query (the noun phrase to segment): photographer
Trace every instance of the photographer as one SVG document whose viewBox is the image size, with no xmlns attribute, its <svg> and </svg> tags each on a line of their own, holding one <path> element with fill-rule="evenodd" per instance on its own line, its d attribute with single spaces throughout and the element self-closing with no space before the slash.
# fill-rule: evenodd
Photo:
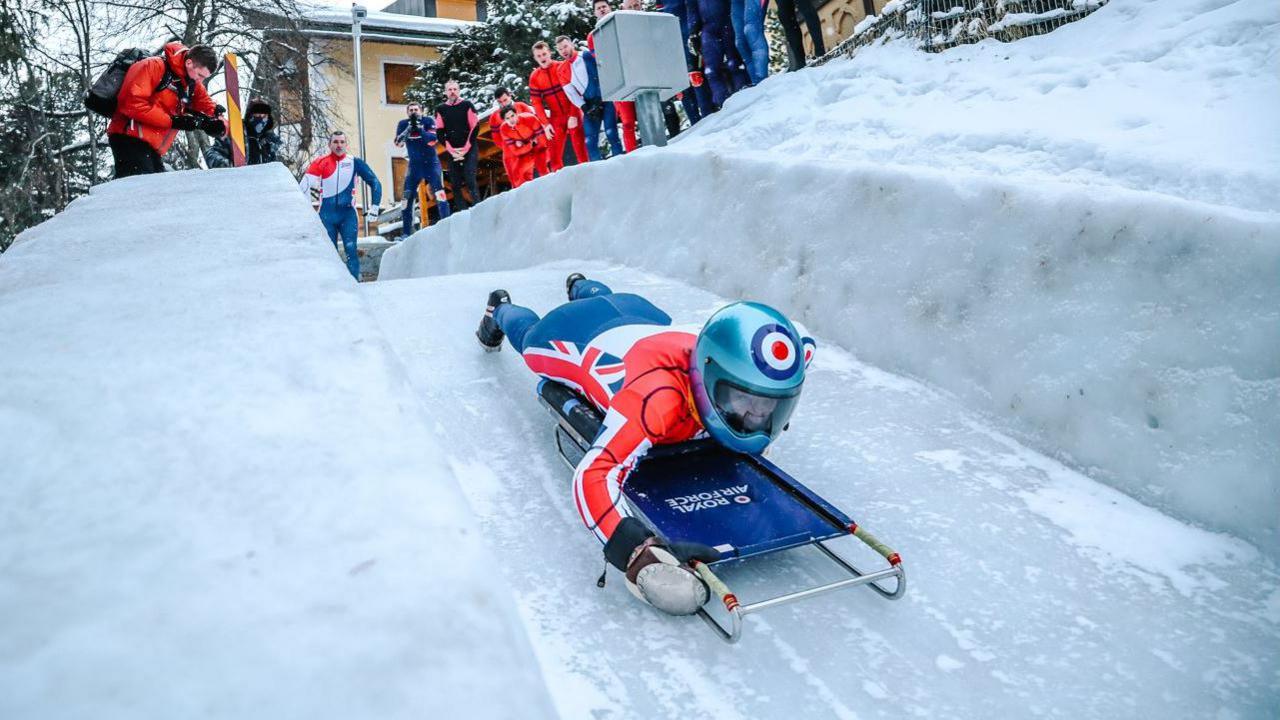
<svg viewBox="0 0 1280 720">
<path fill-rule="evenodd" d="M 208 45 L 197 45 L 189 49 L 178 41 L 166 43 L 162 54 L 137 61 L 128 70 L 117 98 L 117 109 L 107 129 L 108 141 L 112 151 L 117 178 L 141 174 L 164 172 L 162 157 L 169 149 L 178 131 L 199 129 L 214 137 L 221 137 L 226 131 L 225 122 L 219 117 L 221 108 L 210 99 L 204 84 L 218 66 L 218 55 Z"/>
<path fill-rule="evenodd" d="M 244 121 L 245 162 L 248 166 L 278 161 L 278 149 L 282 143 L 281 139 L 273 130 L 275 123 L 271 106 L 263 100 L 255 99 L 249 103 Z M 212 144 L 205 152 L 204 157 L 209 168 L 229 167 L 233 165 L 230 137 L 224 136 Z"/>
<path fill-rule="evenodd" d="M 439 218 L 444 219 L 450 215 L 450 208 L 443 185 L 441 167 L 436 148 L 438 140 L 434 118 L 422 116 L 421 105 L 415 102 L 409 104 L 406 109 L 408 117 L 398 122 L 394 142 L 396 146 L 406 148 L 408 164 L 404 188 L 405 206 L 402 215 L 402 226 L 401 237 L 406 238 L 414 232 L 413 215 L 418 186 L 423 181 L 427 182 L 437 202 Z"/>
</svg>

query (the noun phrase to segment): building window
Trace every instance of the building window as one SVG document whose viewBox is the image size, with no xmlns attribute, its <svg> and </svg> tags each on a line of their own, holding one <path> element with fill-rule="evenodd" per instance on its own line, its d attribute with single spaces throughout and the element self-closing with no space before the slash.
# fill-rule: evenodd
<svg viewBox="0 0 1280 720">
<path fill-rule="evenodd" d="M 405 92 L 416 76 L 416 66 L 411 64 L 383 63 L 384 101 L 387 104 L 402 105 L 406 104 Z"/>
</svg>

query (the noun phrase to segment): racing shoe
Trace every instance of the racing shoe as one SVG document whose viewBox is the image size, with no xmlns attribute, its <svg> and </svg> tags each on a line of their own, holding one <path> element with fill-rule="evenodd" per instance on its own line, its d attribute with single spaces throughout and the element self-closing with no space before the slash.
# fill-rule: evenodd
<svg viewBox="0 0 1280 720">
<path fill-rule="evenodd" d="M 638 598 L 661 611 L 673 615 L 688 615 L 696 613 L 709 599 L 711 591 L 690 565 L 690 561 L 713 562 L 719 558 L 719 552 L 712 548 L 694 543 L 665 543 L 648 530 L 641 521 L 633 517 L 626 517 L 620 522 L 604 549 L 607 560 L 625 573 L 628 590 Z"/>
<path fill-rule="evenodd" d="M 584 275 L 575 271 L 566 278 L 566 290 L 567 296 L 570 301 L 574 300 L 573 293 L 573 286 L 577 281 L 585 279 Z"/>
<path fill-rule="evenodd" d="M 510 304 L 509 294 L 504 290 L 498 289 L 490 293 L 486 309 L 476 333 L 477 338 L 486 352 L 495 352 L 500 351 L 505 335 L 498 325 L 493 316 L 496 309 L 500 304 Z"/>
</svg>

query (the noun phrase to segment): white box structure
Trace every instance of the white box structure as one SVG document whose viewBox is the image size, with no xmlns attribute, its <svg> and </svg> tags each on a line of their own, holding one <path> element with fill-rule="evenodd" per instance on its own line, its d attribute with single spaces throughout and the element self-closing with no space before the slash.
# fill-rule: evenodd
<svg viewBox="0 0 1280 720">
<path fill-rule="evenodd" d="M 628 11 L 615 11 L 600 20 L 594 31 L 594 43 L 603 100 L 611 101 L 633 100 L 638 92 L 645 90 L 658 90 L 660 101 L 666 101 L 690 85 L 679 22 L 675 16 L 667 13 Z"/>
</svg>

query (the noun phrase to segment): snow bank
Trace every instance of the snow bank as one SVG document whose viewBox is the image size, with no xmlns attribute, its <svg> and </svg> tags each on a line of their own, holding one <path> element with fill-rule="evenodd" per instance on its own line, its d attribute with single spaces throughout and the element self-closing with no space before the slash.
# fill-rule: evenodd
<svg viewBox="0 0 1280 720">
<path fill-rule="evenodd" d="M 1154 192 L 1193 201 L 1280 214 L 1280 4 L 1270 0 L 1115 0 L 1092 15 L 1043 35 L 1007 44 L 989 41 L 928 55 L 903 42 L 860 48 L 855 58 L 768 80 L 758 91 L 741 93 L 674 145 L 684 149 L 795 162 L 846 163 L 853 160 L 942 171 L 962 183 L 973 177 L 999 177 L 1024 185 L 1059 182 Z"/>
<path fill-rule="evenodd" d="M 368 308 L 287 171 L 275 166 L 125 179 L 100 186 L 53 219 L 23 234 L 0 260 L 0 434 L 4 469 L 0 492 L 0 656 L 0 716 L 18 718 L 98 717 L 550 717 L 550 702 L 518 617 L 421 408 L 413 401 L 404 369 L 368 315 Z"/>
<path fill-rule="evenodd" d="M 383 256 L 381 278 L 516 268 L 560 257 L 603 259 L 660 272 L 725 295 L 772 302 L 874 365 L 925 379 L 996 416 L 1016 435 L 1144 501 L 1215 527 L 1230 529 L 1273 551 L 1280 547 L 1275 514 L 1280 483 L 1280 223 L 1272 217 L 1127 190 L 1100 192 L 1092 187 L 1044 181 L 1032 186 L 994 180 L 956 180 L 943 173 L 883 168 L 852 160 L 842 165 L 772 162 L 668 149 L 565 171 L 489 200 L 418 235 Z"/>
</svg>

